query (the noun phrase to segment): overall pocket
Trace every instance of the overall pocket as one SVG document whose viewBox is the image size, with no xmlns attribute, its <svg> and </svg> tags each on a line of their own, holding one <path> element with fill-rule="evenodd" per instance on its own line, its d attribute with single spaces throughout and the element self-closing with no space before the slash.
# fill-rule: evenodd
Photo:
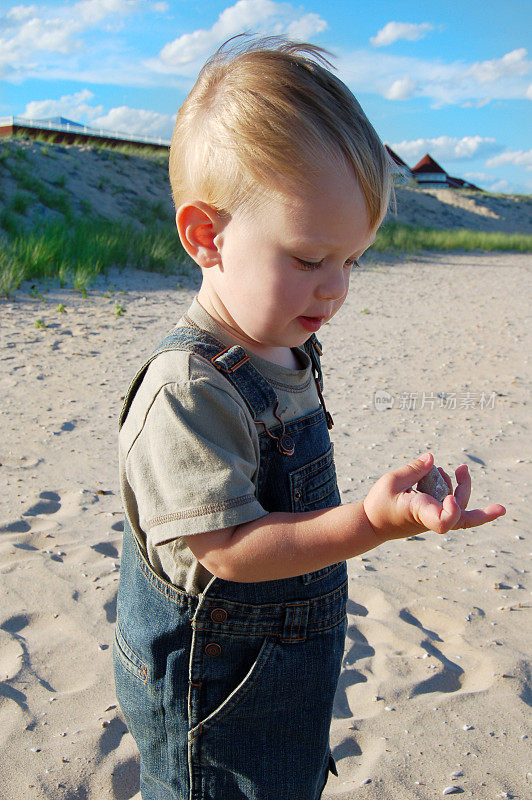
<svg viewBox="0 0 532 800">
<path fill-rule="evenodd" d="M 148 682 L 148 667 L 135 653 L 128 644 L 123 635 L 117 622 L 115 625 L 114 648 L 113 646 L 115 660 L 118 659 L 125 669 L 138 678 L 145 684 Z"/>
<path fill-rule="evenodd" d="M 333 444 L 326 453 L 300 468 L 289 473 L 289 480 L 292 511 L 297 512 L 316 510 L 325 508 L 334 507 L 340 504 L 340 497 L 338 491 L 334 461 Z"/>
<path fill-rule="evenodd" d="M 190 690 L 197 689 L 197 695 L 191 694 L 192 727 L 188 734 L 191 741 L 204 730 L 213 726 L 220 720 L 233 712 L 251 690 L 255 689 L 260 695 L 260 679 L 274 649 L 277 645 L 276 640 L 270 637 L 250 641 L 236 635 L 220 635 L 203 632 L 197 639 L 194 646 L 201 655 L 201 667 L 197 683 L 195 679 Z"/>
</svg>

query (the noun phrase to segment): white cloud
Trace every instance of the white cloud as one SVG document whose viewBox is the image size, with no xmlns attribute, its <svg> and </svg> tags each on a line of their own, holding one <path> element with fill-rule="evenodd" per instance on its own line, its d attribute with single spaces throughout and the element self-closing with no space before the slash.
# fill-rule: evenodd
<svg viewBox="0 0 532 800">
<path fill-rule="evenodd" d="M 409 76 L 404 76 L 404 77 L 393 82 L 389 88 L 389 89 L 384 92 L 385 97 L 390 100 L 404 100 L 412 97 L 417 87 L 417 82 L 413 81 Z"/>
<path fill-rule="evenodd" d="M 276 4 L 270 0 L 238 0 L 234 6 L 225 9 L 211 28 L 207 29 L 199 29 L 181 36 L 164 46 L 160 53 L 160 61 L 167 66 L 177 66 L 186 64 L 214 50 L 220 42 L 267 19 L 275 14 Z"/>
<path fill-rule="evenodd" d="M 412 41 L 418 40 L 424 37 L 430 31 L 435 27 L 429 23 L 407 23 L 392 21 L 384 26 L 381 30 L 379 30 L 376 36 L 370 39 L 371 44 L 375 47 L 387 46 L 401 39 Z"/>
<path fill-rule="evenodd" d="M 168 2 L 167 2 L 161 1 L 163 2 L 155 2 L 151 4 L 151 9 L 156 13 L 160 13 L 162 14 L 168 12 L 169 8 L 169 6 Z"/>
<path fill-rule="evenodd" d="M 360 49 L 343 53 L 338 63 L 340 76 L 354 92 L 376 93 L 388 98 L 391 94 L 395 100 L 407 83 L 398 83 L 391 92 L 391 87 L 398 81 L 405 82 L 407 78 L 416 83 L 415 97 L 425 97 L 437 108 L 450 104 L 471 103 L 478 107 L 496 99 L 507 100 L 526 97 L 532 73 L 532 62 L 526 57 L 526 51 L 513 51 L 512 58 L 493 59 L 491 72 L 485 65 L 480 69 L 477 64 L 467 64 L 462 61 L 446 62 L 439 60 L 422 59 Z M 493 80 L 485 79 L 489 72 Z"/>
<path fill-rule="evenodd" d="M 501 179 L 494 182 L 490 185 L 488 189 L 490 192 L 501 193 L 514 193 L 519 191 L 518 187 L 509 183 L 506 179 Z"/>
<path fill-rule="evenodd" d="M 464 178 L 469 181 L 473 182 L 477 182 L 489 184 L 494 180 L 494 176 L 487 173 L 481 172 L 464 172 Z"/>
<path fill-rule="evenodd" d="M 13 6 L 4 17 L 0 17 L 0 32 L 4 27 L 4 35 L 0 35 L 0 77 L 12 74 L 20 81 L 25 74 L 34 72 L 37 66 L 34 59 L 39 57 L 39 78 L 42 74 L 44 65 L 42 54 L 48 54 L 65 56 L 82 50 L 82 45 L 76 35 L 99 24 L 108 17 L 117 15 L 124 16 L 136 6 L 138 0 L 81 0 L 73 5 L 37 6 Z"/>
<path fill-rule="evenodd" d="M 88 88 L 71 95 L 65 95 L 56 100 L 50 99 L 39 101 L 33 101 L 27 104 L 21 116 L 28 119 L 40 119 L 58 116 L 62 116 L 77 122 L 84 120 L 90 120 L 94 117 L 103 113 L 104 109 L 103 105 L 93 106 L 88 103 L 95 96 Z"/>
<path fill-rule="evenodd" d="M 144 109 L 137 109 L 125 106 L 113 108 L 106 114 L 92 120 L 91 127 L 112 131 L 117 131 L 129 134 L 139 134 L 145 136 L 170 139 L 175 120 L 175 116 Z"/>
<path fill-rule="evenodd" d="M 464 73 L 465 77 L 471 76 L 480 83 L 493 83 L 503 78 L 517 76 L 525 75 L 530 72 L 530 63 L 527 59 L 527 51 L 524 47 L 505 54 L 502 58 L 489 60 L 475 63 Z"/>
<path fill-rule="evenodd" d="M 94 99 L 94 95 L 88 88 L 71 95 L 65 95 L 58 99 L 49 99 L 41 101 L 33 101 L 27 104 L 22 116 L 28 119 L 39 119 L 57 116 L 62 116 L 77 122 L 86 123 L 92 128 L 170 139 L 175 121 L 175 115 L 164 114 L 149 110 L 123 106 L 111 108 L 106 114 L 103 105 L 93 105 L 89 102 Z"/>
<path fill-rule="evenodd" d="M 93 27 L 109 16 L 117 14 L 123 16 L 135 7 L 136 3 L 131 0 L 79 0 L 72 8 L 74 18 L 80 19 L 80 24 L 84 27 L 86 25 Z"/>
<path fill-rule="evenodd" d="M 7 19 L 12 19 L 16 21 L 20 21 L 32 16 L 37 13 L 38 7 L 34 5 L 32 6 L 15 6 L 8 10 L 6 15 Z"/>
<path fill-rule="evenodd" d="M 153 59 L 147 62 L 150 67 L 157 71 L 174 73 L 198 59 L 202 59 L 209 55 L 224 41 L 232 36 L 251 30 L 266 33 L 287 33 L 297 38 L 308 37 L 327 28 L 327 23 L 317 14 L 300 15 L 289 3 L 278 3 L 271 0 L 238 0 L 234 5 L 226 8 L 210 28 L 198 29 L 190 33 L 185 33 L 162 48 L 157 59 Z"/>
<path fill-rule="evenodd" d="M 165 66 L 173 67 L 186 64 L 214 50 L 219 43 L 228 38 L 260 23 L 273 16 L 276 11 L 276 4 L 270 0 L 237 0 L 237 3 L 221 12 L 216 22 L 208 29 L 198 29 L 190 33 L 184 34 L 164 46 L 159 55 L 160 60 Z"/>
<path fill-rule="evenodd" d="M 468 180 L 491 192 L 522 194 L 530 193 L 532 189 L 532 182 L 519 183 L 514 181 L 510 181 L 505 178 L 501 178 L 481 172 L 466 172 L 463 177 Z"/>
<path fill-rule="evenodd" d="M 528 171 L 532 171 L 532 150 L 524 151 L 520 150 L 518 151 L 508 151 L 500 154 L 486 161 L 486 167 L 491 168 L 506 165 L 511 165 L 523 167 Z"/>
<path fill-rule="evenodd" d="M 285 30 L 288 37 L 299 41 L 305 41 L 309 39 L 314 35 L 327 29 L 327 22 L 317 14 L 313 13 L 309 13 L 290 23 Z"/>
<path fill-rule="evenodd" d="M 532 82 L 528 87 L 525 93 L 525 97 L 528 99 L 532 100 Z"/>
<path fill-rule="evenodd" d="M 408 141 L 404 141 L 391 144 L 392 149 L 398 153 L 406 162 L 413 165 L 428 152 L 437 161 L 447 162 L 466 161 L 485 157 L 501 149 L 495 139 L 489 137 L 471 136 L 462 138 L 443 136 L 435 138 L 424 138 Z"/>
</svg>

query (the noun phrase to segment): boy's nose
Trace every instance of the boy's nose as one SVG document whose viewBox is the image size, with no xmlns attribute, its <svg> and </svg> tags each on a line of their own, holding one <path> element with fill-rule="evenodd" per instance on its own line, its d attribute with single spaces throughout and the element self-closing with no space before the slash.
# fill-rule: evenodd
<svg viewBox="0 0 532 800">
<path fill-rule="evenodd" d="M 335 272 L 327 276 L 318 286 L 317 291 L 317 295 L 320 299 L 329 300 L 337 300 L 343 297 L 347 291 L 349 280 L 349 271 L 343 268 L 341 272 Z"/>
</svg>

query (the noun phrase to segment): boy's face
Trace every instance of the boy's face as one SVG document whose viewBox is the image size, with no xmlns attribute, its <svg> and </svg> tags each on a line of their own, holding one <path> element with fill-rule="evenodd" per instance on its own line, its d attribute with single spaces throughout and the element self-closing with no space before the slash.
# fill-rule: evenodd
<svg viewBox="0 0 532 800">
<path fill-rule="evenodd" d="M 287 348 L 301 345 L 339 310 L 347 295 L 351 271 L 355 261 L 374 242 L 375 232 L 370 230 L 364 197 L 353 172 L 346 165 L 343 169 L 332 163 L 328 170 L 325 164 L 315 190 L 304 189 L 263 201 L 253 210 L 240 209 L 231 216 L 215 240 L 220 257 L 219 264 L 203 269 L 203 281 L 198 298 L 203 307 L 251 351 L 271 361 L 285 364 Z"/>
</svg>

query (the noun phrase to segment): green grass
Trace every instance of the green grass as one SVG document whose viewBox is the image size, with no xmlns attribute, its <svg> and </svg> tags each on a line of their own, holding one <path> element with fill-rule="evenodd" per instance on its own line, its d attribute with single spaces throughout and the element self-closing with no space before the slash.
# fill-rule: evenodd
<svg viewBox="0 0 532 800">
<path fill-rule="evenodd" d="M 17 181 L 18 185 L 38 198 L 41 203 L 49 208 L 60 212 L 70 219 L 72 215 L 72 207 L 67 193 L 61 189 L 55 190 L 48 187 L 45 182 L 36 177 L 23 167 L 7 162 L 6 164 L 14 180 Z M 58 182 L 62 185 L 67 181 L 61 177 Z"/>
<path fill-rule="evenodd" d="M 447 251 L 499 251 L 532 252 L 532 235 L 483 232 L 466 229 L 457 229 L 443 230 L 405 225 L 398 223 L 388 223 L 379 229 L 376 240 L 372 247 L 373 251 L 386 252 L 420 252 L 424 250 Z"/>
<path fill-rule="evenodd" d="M 21 234 L 22 229 L 20 217 L 11 206 L 4 206 L 0 212 L 0 227 L 7 233 L 9 237 L 13 238 Z"/>
<path fill-rule="evenodd" d="M 136 219 L 140 220 L 144 224 L 148 224 L 160 222 L 164 223 L 169 221 L 169 212 L 167 207 L 161 202 L 156 202 L 143 198 L 136 198 L 133 204 L 132 213 Z"/>
<path fill-rule="evenodd" d="M 13 198 L 12 203 L 13 208 L 16 212 L 20 214 L 24 214 L 27 208 L 31 202 L 31 196 L 23 192 L 16 192 Z"/>
<path fill-rule="evenodd" d="M 8 296 L 26 279 L 58 279 L 62 285 L 69 283 L 83 293 L 98 274 L 105 273 L 110 267 L 135 268 L 167 274 L 190 274 L 191 262 L 181 247 L 175 228 L 172 224 L 148 226 L 144 231 L 139 231 L 124 223 L 79 219 L 71 221 L 58 221 L 48 224 L 43 228 L 24 233 L 16 230 L 6 245 L 0 239 L 0 295 Z"/>
<path fill-rule="evenodd" d="M 61 187 L 59 188 L 64 188 L 66 184 L 66 175 L 62 174 L 51 180 L 52 183 L 56 186 Z"/>
</svg>

